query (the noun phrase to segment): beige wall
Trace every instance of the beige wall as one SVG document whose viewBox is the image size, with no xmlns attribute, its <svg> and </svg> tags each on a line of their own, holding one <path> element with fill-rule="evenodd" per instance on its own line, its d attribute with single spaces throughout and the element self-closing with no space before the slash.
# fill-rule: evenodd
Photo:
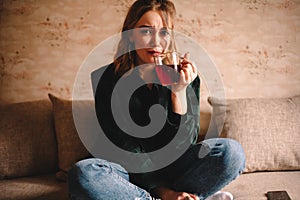
<svg viewBox="0 0 300 200">
<path fill-rule="evenodd" d="M 77 0 L 57 0 L 21 1 L 1 0 L 0 31 L 0 103 L 17 102 L 45 98 L 49 92 L 65 98 L 71 98 L 76 75 L 84 59 L 98 44 L 119 31 L 128 6 L 133 1 L 129 0 L 89 0 L 85 1 Z M 226 94 L 229 98 L 250 97 L 282 97 L 300 94 L 300 0 L 174 0 L 177 7 L 179 20 L 176 29 L 192 38 L 202 46 L 215 64 L 223 80 Z M 207 97 L 208 93 L 203 86 L 203 96 Z"/>
</svg>

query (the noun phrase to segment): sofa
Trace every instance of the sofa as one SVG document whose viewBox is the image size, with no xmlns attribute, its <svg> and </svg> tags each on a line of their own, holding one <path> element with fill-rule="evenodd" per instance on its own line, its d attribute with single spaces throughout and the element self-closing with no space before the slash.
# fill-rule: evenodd
<svg viewBox="0 0 300 200">
<path fill-rule="evenodd" d="M 0 199 L 10 199 L 19 200 L 31 199 L 60 200 L 69 199 L 66 179 L 68 170 L 76 162 L 91 156 L 82 143 L 75 127 L 72 112 L 72 102 L 77 101 L 82 110 L 82 114 L 88 117 L 94 106 L 93 100 L 67 100 L 49 93 L 49 98 L 0 106 L 0 159 Z M 220 137 L 232 138 L 240 142 L 244 148 L 246 159 L 246 168 L 242 175 L 223 189 L 231 192 L 236 200 L 267 200 L 266 193 L 270 191 L 286 190 L 293 200 L 300 199 L 300 96 L 284 98 L 262 99 L 258 98 L 221 100 L 216 98 L 209 98 L 208 102 L 211 109 L 210 112 L 201 112 L 200 123 L 199 141 L 213 136 L 207 134 L 209 129 L 216 127 L 221 127 Z M 211 116 L 215 116 L 213 120 Z"/>
</svg>

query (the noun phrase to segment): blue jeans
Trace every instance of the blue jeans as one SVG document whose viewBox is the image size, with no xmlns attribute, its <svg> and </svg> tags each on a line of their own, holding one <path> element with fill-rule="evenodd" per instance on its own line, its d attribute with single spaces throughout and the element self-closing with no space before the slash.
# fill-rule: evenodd
<svg viewBox="0 0 300 200">
<path fill-rule="evenodd" d="M 182 191 L 197 194 L 200 199 L 204 199 L 214 193 L 221 189 L 236 178 L 243 171 L 245 164 L 245 159 L 243 150 L 240 144 L 233 140 L 229 139 L 216 138 L 206 140 L 201 143 L 191 146 L 178 160 L 166 167 L 154 173 L 160 173 L 164 183 L 164 185 L 176 191 Z M 130 175 L 123 167 L 115 163 L 112 163 L 102 159 L 94 158 L 80 161 L 69 171 L 68 180 L 69 191 L 72 199 L 77 200 L 91 199 L 92 200 L 151 200 L 149 191 L 146 191 L 137 185 L 144 180 L 131 180 Z M 199 157 L 199 149 L 204 146 L 207 150 L 208 154 L 202 158 Z"/>
</svg>

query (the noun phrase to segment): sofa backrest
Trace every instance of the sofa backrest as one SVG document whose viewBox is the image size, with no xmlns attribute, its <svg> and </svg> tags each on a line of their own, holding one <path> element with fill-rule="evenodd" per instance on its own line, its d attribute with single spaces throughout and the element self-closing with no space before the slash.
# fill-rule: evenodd
<svg viewBox="0 0 300 200">
<path fill-rule="evenodd" d="M 9 104 L 9 105 L 0 105 L 0 154 L 0 179 L 6 178 L 10 178 L 54 172 L 57 170 L 57 145 L 55 135 L 52 111 L 52 106 L 50 100 L 38 100 L 36 101 L 26 102 Z"/>
</svg>

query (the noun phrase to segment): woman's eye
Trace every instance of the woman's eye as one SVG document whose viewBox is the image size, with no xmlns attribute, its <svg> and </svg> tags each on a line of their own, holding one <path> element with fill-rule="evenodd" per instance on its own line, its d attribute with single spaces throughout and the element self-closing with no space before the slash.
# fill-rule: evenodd
<svg viewBox="0 0 300 200">
<path fill-rule="evenodd" d="M 166 36 L 170 35 L 170 34 L 169 30 L 165 29 L 164 29 L 160 31 L 160 33 L 162 36 Z"/>
<path fill-rule="evenodd" d="M 151 34 L 152 32 L 152 30 L 148 29 L 141 29 L 141 33 L 147 35 L 147 34 Z"/>
</svg>

